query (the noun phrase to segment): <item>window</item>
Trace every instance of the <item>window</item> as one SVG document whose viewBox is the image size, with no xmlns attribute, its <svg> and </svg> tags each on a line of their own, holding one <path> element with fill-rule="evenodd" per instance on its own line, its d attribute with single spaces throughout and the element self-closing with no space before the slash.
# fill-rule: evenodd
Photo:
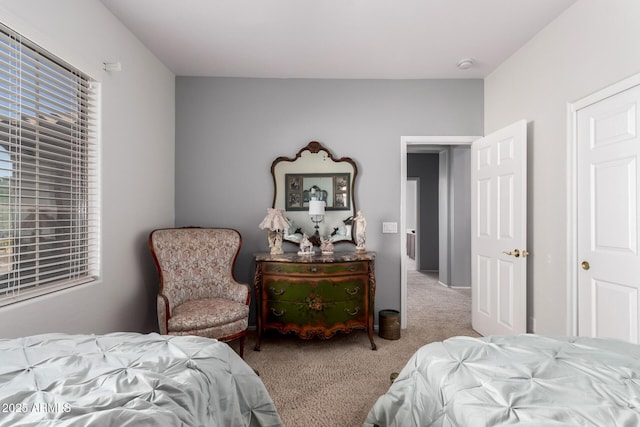
<svg viewBox="0 0 640 427">
<path fill-rule="evenodd" d="M 95 85 L 90 78 L 0 23 L 0 306 L 97 279 L 99 267 L 98 220 L 97 147 L 95 125 Z"/>
</svg>

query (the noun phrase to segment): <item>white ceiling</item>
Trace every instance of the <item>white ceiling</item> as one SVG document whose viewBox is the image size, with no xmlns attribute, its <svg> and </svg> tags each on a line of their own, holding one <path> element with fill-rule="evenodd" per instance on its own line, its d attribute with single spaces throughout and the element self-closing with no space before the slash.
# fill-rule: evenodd
<svg viewBox="0 0 640 427">
<path fill-rule="evenodd" d="M 450 78 L 484 78 L 545 26 L 577 0 L 100 0 L 164 63 L 178 76 L 215 76 L 293 78 L 371 78 L 394 79 Z M 455 66 L 463 58 L 473 58 L 474 66 L 467 70 L 460 70 Z"/>
</svg>

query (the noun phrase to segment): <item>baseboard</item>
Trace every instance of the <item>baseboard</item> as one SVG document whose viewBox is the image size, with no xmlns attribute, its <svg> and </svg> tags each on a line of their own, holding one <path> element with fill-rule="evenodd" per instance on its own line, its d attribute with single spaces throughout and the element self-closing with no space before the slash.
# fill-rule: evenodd
<svg viewBox="0 0 640 427">
<path fill-rule="evenodd" d="M 444 287 L 451 289 L 471 289 L 471 286 L 461 285 L 448 285 L 440 281 L 438 281 L 438 284 Z"/>
</svg>

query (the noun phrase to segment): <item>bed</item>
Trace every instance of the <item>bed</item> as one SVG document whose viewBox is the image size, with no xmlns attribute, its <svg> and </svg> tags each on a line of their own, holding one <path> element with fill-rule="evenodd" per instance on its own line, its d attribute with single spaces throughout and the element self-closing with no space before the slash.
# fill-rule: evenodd
<svg viewBox="0 0 640 427">
<path fill-rule="evenodd" d="M 259 377 L 228 345 L 211 339 L 192 336 L 166 336 L 157 334 L 114 333 L 103 335 L 82 335 L 48 334 L 0 341 L 0 426 L 30 425 L 83 426 L 280 426 L 281 422 L 270 396 Z"/>
<path fill-rule="evenodd" d="M 616 340 L 587 338 L 555 338 L 529 334 L 517 336 L 496 336 L 479 338 L 457 337 L 425 345 L 412 356 L 386 393 L 379 398 L 370 411 L 364 424 L 366 427 L 417 426 L 475 427 L 512 425 L 525 426 L 640 426 L 640 346 Z"/>
</svg>

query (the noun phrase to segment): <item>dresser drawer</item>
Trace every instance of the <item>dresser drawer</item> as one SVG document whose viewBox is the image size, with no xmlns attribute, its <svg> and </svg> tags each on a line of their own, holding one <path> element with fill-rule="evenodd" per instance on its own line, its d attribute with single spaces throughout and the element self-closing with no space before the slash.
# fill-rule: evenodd
<svg viewBox="0 0 640 427">
<path fill-rule="evenodd" d="M 363 273 L 368 273 L 368 262 L 356 261 L 358 262 L 324 263 L 287 263 L 283 262 L 273 263 L 268 262 L 264 264 L 264 274 L 281 274 L 290 277 L 316 275 L 341 275 Z"/>
<path fill-rule="evenodd" d="M 263 298 L 270 301 L 284 301 L 301 302 L 306 300 L 310 294 L 321 295 L 325 302 L 334 301 L 362 300 L 367 293 L 368 279 L 366 275 L 344 277 L 340 278 L 326 279 L 306 279 L 301 277 L 289 278 L 278 276 L 265 275 L 263 285 Z"/>
<path fill-rule="evenodd" d="M 367 312 L 365 309 L 363 301 L 349 301 L 327 302 L 320 296 L 314 295 L 310 295 L 306 301 L 301 302 L 279 301 L 268 301 L 266 317 L 267 327 L 281 327 L 282 325 L 299 326 L 303 325 L 328 327 L 338 324 L 366 324 L 367 320 Z"/>
</svg>

